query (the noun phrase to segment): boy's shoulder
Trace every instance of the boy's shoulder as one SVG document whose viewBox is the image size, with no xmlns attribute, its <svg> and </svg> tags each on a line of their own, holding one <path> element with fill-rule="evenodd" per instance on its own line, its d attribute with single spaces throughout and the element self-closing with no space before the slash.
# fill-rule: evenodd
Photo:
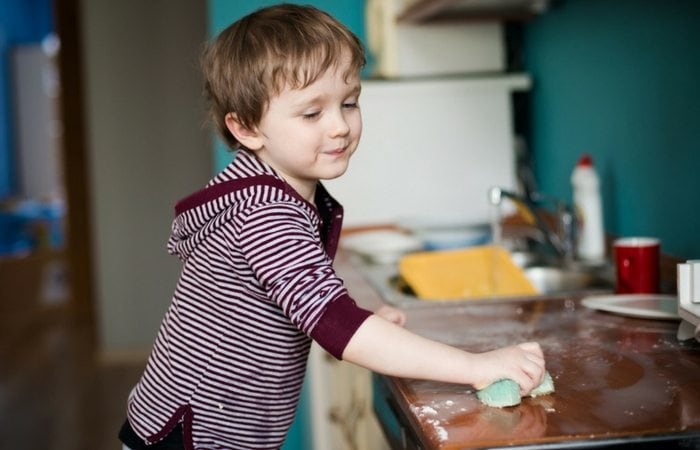
<svg viewBox="0 0 700 450">
<path fill-rule="evenodd" d="M 211 213 L 218 209 L 221 213 L 224 209 L 236 208 L 234 209 L 248 208 L 254 205 L 261 205 L 280 202 L 300 203 L 290 186 L 277 176 L 269 174 L 259 174 L 241 177 L 228 177 L 224 176 L 214 180 L 204 188 L 189 195 L 178 202 L 175 208 L 177 216 L 190 212 L 197 213 L 197 210 L 205 209 Z"/>
</svg>

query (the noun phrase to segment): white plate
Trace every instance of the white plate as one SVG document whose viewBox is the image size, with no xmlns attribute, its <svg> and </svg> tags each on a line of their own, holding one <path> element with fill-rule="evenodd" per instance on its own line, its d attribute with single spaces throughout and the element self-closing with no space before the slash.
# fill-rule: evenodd
<svg viewBox="0 0 700 450">
<path fill-rule="evenodd" d="M 678 300 L 676 296 L 653 294 L 628 294 L 624 295 L 602 295 L 585 297 L 582 301 L 582 304 L 590 308 L 594 309 L 631 317 L 655 319 L 681 319 L 678 315 Z"/>
</svg>

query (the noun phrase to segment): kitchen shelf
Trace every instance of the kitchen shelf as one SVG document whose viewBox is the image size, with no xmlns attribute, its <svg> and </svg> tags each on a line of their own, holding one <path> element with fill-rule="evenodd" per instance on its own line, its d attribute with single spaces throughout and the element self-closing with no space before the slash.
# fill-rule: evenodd
<svg viewBox="0 0 700 450">
<path fill-rule="evenodd" d="M 525 73 L 479 73 L 477 74 L 468 74 L 448 76 L 412 77 L 394 79 L 380 78 L 367 78 L 362 81 L 364 82 L 383 83 L 399 85 L 402 83 L 417 83 L 424 82 L 428 83 L 440 80 L 447 83 L 451 80 L 456 83 L 468 82 L 468 86 L 472 89 L 476 90 L 491 89 L 504 89 L 512 91 L 526 91 L 530 89 L 532 85 L 531 77 Z"/>
<path fill-rule="evenodd" d="M 477 21 L 502 21 L 506 20 L 521 21 L 527 21 L 548 9 L 551 0 L 416 0 L 408 5 L 397 17 L 398 22 L 419 24 L 426 23 Z"/>
</svg>

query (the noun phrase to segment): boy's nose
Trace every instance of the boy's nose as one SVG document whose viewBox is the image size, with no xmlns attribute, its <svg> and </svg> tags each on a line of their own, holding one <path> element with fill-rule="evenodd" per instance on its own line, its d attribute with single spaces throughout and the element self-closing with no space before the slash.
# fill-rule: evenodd
<svg viewBox="0 0 700 450">
<path fill-rule="evenodd" d="M 350 131 L 350 127 L 342 111 L 340 111 L 333 115 L 331 123 L 330 128 L 332 135 L 345 135 Z"/>
</svg>

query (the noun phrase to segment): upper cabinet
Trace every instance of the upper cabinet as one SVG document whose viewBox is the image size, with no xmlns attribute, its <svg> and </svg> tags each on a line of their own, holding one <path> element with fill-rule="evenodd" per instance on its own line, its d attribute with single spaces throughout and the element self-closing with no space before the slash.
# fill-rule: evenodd
<svg viewBox="0 0 700 450">
<path fill-rule="evenodd" d="M 429 23 L 473 21 L 519 21 L 528 20 L 548 9 L 552 0 L 406 0 L 404 8 L 398 13 L 397 20 L 401 23 L 411 23 L 416 24 Z"/>
<path fill-rule="evenodd" d="M 394 79 L 412 77 L 499 74 L 506 72 L 505 21 L 525 20 L 545 11 L 554 0 L 366 0 L 366 27 L 368 46 L 372 56 L 370 77 Z"/>
</svg>

